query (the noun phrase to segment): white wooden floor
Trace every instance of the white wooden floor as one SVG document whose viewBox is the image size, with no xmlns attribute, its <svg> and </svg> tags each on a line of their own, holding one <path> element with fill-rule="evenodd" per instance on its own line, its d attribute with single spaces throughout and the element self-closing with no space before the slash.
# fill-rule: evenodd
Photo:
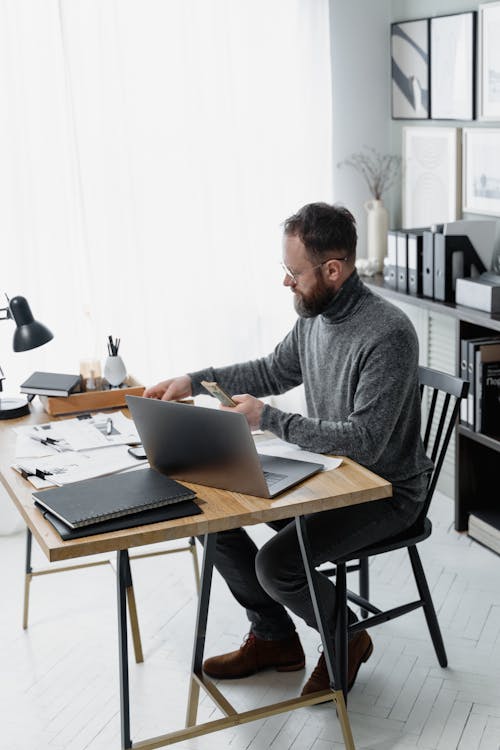
<svg viewBox="0 0 500 750">
<path fill-rule="evenodd" d="M 439 668 L 421 610 L 371 630 L 376 650 L 368 663 L 363 666 L 349 698 L 349 709 L 356 747 L 383 750 L 391 748 L 500 750 L 500 558 L 452 529 L 453 508 L 448 498 L 435 497 L 432 514 L 435 533 L 419 547 L 442 627 L 450 665 L 448 669 Z M 0 538 L 0 562 L 2 574 L 2 608 L 0 614 L 0 750 L 119 750 L 118 684 L 115 591 L 114 574 L 109 566 L 36 578 L 32 585 L 30 626 L 26 632 L 21 629 L 24 535 Z M 196 600 L 190 554 L 184 553 L 134 562 L 133 571 L 145 657 L 145 664 L 137 665 L 131 659 L 132 737 L 135 742 L 183 726 Z M 282 715 L 178 744 L 180 748 L 251 750 L 337 750 L 344 747 L 333 707 L 325 705 Z M 229 699 L 239 710 L 297 695 L 317 659 L 318 635 L 300 622 L 296 623 L 308 658 L 305 672 L 282 674 L 271 671 L 247 679 L 220 684 Z M 247 629 L 245 615 L 233 601 L 219 576 L 215 575 L 207 638 L 206 655 L 238 647 Z M 401 596 L 416 594 L 405 554 L 397 552 L 380 557 L 371 567 L 373 599 L 383 606 L 401 602 Z M 221 716 L 205 696 L 200 707 L 200 720 Z M 258 542 L 272 533 L 265 527 L 251 531 Z M 34 563 L 44 561 L 38 552 Z"/>
</svg>

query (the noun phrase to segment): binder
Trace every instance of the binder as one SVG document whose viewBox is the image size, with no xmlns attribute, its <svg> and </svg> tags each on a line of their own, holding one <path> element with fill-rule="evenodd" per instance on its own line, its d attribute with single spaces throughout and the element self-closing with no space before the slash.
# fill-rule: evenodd
<svg viewBox="0 0 500 750">
<path fill-rule="evenodd" d="M 422 294 L 423 258 L 423 235 L 409 232 L 407 234 L 408 275 L 408 293 L 415 296 Z"/>
<path fill-rule="evenodd" d="M 397 233 L 396 243 L 397 251 L 397 291 L 404 293 L 408 293 L 408 260 L 407 237 L 407 233 L 401 231 Z"/>
<path fill-rule="evenodd" d="M 428 229 L 423 232 L 423 267 L 422 290 L 422 294 L 427 297 L 434 298 L 434 233 Z"/>
<path fill-rule="evenodd" d="M 397 287 L 397 238 L 398 232 L 390 230 L 388 231 L 387 252 L 387 263 L 384 267 L 384 285 L 395 290 Z"/>
<path fill-rule="evenodd" d="M 41 506 L 50 512 L 71 528 L 78 528 L 139 512 L 167 505 L 183 500 L 192 499 L 197 495 L 187 487 L 151 468 L 146 468 L 123 474 L 116 474 L 72 483 L 65 486 L 32 493 L 34 500 Z"/>
<path fill-rule="evenodd" d="M 459 278 L 470 277 L 473 265 L 479 273 L 483 273 L 486 269 L 481 259 L 467 236 L 463 235 L 454 235 L 434 234 L 434 298 L 442 301 L 455 302 L 455 293 L 456 283 Z"/>
<path fill-rule="evenodd" d="M 468 367 L 468 347 L 469 339 L 461 339 L 460 344 L 460 377 L 464 380 L 469 380 Z M 465 426 L 469 426 L 468 417 L 468 399 L 461 399 L 460 405 L 459 422 Z"/>
<path fill-rule="evenodd" d="M 465 277 L 466 263 L 465 253 L 466 251 L 466 244 L 463 237 L 450 235 L 436 234 L 434 237 L 434 298 L 438 300 L 450 302 L 454 301 L 456 279 Z"/>
</svg>

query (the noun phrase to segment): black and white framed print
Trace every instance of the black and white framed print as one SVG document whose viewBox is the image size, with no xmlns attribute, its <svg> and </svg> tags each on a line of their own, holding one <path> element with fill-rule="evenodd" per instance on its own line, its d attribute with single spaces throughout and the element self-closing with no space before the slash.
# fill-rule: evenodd
<svg viewBox="0 0 500 750">
<path fill-rule="evenodd" d="M 463 211 L 482 214 L 500 215 L 500 129 L 480 128 L 463 128 Z"/>
<path fill-rule="evenodd" d="M 403 180 L 402 203 L 402 227 L 420 227 L 450 222 L 460 218 L 461 201 L 460 190 L 460 129 L 448 127 L 407 126 L 402 130 Z"/>
<path fill-rule="evenodd" d="M 469 12 L 430 18 L 430 57 L 431 119 L 473 120 L 475 116 L 475 35 L 476 11 Z"/>
<path fill-rule="evenodd" d="M 427 18 L 391 24 L 391 60 L 392 82 L 392 119 L 427 119 L 429 115 L 429 22 Z"/>
<path fill-rule="evenodd" d="M 500 120 L 500 2 L 481 3 L 479 7 L 479 84 L 480 91 L 479 102 L 479 117 L 483 120 Z"/>
</svg>

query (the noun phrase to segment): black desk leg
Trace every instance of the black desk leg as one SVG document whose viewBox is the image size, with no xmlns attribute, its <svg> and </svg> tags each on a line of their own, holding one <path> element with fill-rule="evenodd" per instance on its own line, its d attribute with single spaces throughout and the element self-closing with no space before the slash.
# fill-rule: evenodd
<svg viewBox="0 0 500 750">
<path fill-rule="evenodd" d="M 27 629 L 28 625 L 29 607 L 29 603 L 30 585 L 32 577 L 32 567 L 31 563 L 32 547 L 32 534 L 28 526 L 26 529 L 26 544 L 25 567 L 24 597 L 23 614 L 23 629 Z"/>
<path fill-rule="evenodd" d="M 128 550 L 118 550 L 117 555 L 117 588 L 118 622 L 119 663 L 120 681 L 120 704 L 121 726 L 121 744 L 122 750 L 129 750 L 132 746 L 130 731 L 130 709 L 129 686 L 128 655 L 127 630 L 127 584 L 130 578 Z"/>
<path fill-rule="evenodd" d="M 202 670 L 206 633 L 207 622 L 216 545 L 217 533 L 205 535 L 203 541 L 204 552 L 202 566 L 200 590 L 199 594 L 193 652 L 190 686 L 186 719 L 186 727 L 194 726 L 196 722 L 200 686 L 196 678 L 202 676 Z"/>
<path fill-rule="evenodd" d="M 333 693 L 332 697 L 335 701 L 344 739 L 345 746 L 350 750 L 354 748 L 354 743 L 346 707 L 344 692 L 341 688 L 342 682 L 338 663 L 335 658 L 333 646 L 323 605 L 321 601 L 314 568 L 305 520 L 303 515 L 295 518 L 297 533 L 315 616 L 322 642 L 325 659 L 329 677 L 330 686 Z M 337 597 L 337 604 L 340 604 L 339 597 Z M 337 624 L 339 619 L 337 611 Z"/>
</svg>

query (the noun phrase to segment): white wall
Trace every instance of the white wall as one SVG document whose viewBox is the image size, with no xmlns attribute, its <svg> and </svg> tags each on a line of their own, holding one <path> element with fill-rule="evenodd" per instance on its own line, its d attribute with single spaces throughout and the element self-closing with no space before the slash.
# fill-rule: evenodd
<svg viewBox="0 0 500 750">
<path fill-rule="evenodd" d="M 350 154 L 361 150 L 364 144 L 385 153 L 390 152 L 390 71 L 389 34 L 391 15 L 391 0 L 331 0 L 330 9 L 332 56 L 333 117 L 334 200 L 342 203 L 354 213 L 358 224 L 358 257 L 366 257 L 366 215 L 362 204 L 371 197 L 361 176 L 351 168 L 343 167 L 339 169 L 336 165 Z"/>
<path fill-rule="evenodd" d="M 360 150 L 365 144 L 385 153 L 401 153 L 402 127 L 416 123 L 410 120 L 395 121 L 391 120 L 390 57 L 390 24 L 395 21 L 436 16 L 478 9 L 478 3 L 467 0 L 330 0 L 330 15 L 332 46 L 333 132 L 334 183 L 333 188 L 334 199 L 345 204 L 354 214 L 358 223 L 359 236 L 358 257 L 366 257 L 366 219 L 363 203 L 370 197 L 362 179 L 353 169 L 336 167 L 337 163 L 353 152 Z M 383 199 L 389 210 L 390 227 L 397 228 L 401 225 L 401 190 L 397 185 Z M 471 126 L 470 122 L 442 122 L 429 120 L 418 122 L 423 126 Z M 481 123 L 474 121 L 473 126 L 481 127 Z"/>
</svg>

